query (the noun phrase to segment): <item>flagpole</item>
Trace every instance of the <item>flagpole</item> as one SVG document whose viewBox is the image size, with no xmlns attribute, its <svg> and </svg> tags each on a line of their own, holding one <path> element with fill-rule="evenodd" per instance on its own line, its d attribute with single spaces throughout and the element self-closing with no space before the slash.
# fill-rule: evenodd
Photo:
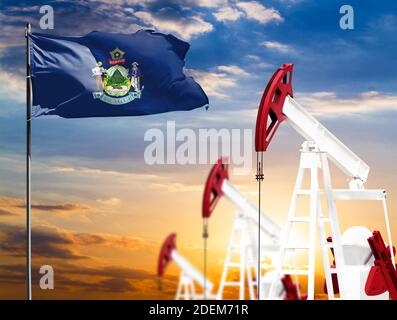
<svg viewBox="0 0 397 320">
<path fill-rule="evenodd" d="M 27 300 L 32 300 L 32 277 L 31 270 L 32 272 L 31 255 L 31 108 L 32 104 L 31 97 L 30 66 L 30 58 L 29 35 L 31 31 L 31 24 L 27 23 L 25 31 L 26 45 L 26 284 Z"/>
</svg>

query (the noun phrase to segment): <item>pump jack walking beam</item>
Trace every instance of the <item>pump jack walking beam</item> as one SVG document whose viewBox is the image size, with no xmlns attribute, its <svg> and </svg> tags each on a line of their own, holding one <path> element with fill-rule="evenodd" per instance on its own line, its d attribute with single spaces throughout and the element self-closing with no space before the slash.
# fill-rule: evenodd
<svg viewBox="0 0 397 320">
<path fill-rule="evenodd" d="M 278 127 L 285 120 L 300 134 L 307 140 L 314 142 L 321 151 L 326 153 L 339 168 L 353 179 L 359 179 L 363 185 L 366 181 L 370 170 L 369 166 L 312 116 L 301 106 L 293 99 L 292 86 L 292 80 L 293 64 L 285 64 L 276 71 L 265 90 L 259 107 L 256 128 L 255 147 L 257 152 L 262 152 L 266 151 L 275 134 Z"/>
</svg>

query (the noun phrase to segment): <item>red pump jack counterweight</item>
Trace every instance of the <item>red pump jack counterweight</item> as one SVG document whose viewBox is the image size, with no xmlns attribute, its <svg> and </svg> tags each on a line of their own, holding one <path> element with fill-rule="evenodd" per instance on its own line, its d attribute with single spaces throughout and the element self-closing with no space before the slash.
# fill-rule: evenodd
<svg viewBox="0 0 397 320">
<path fill-rule="evenodd" d="M 374 231 L 373 236 L 368 239 L 368 241 L 375 259 L 374 264 L 369 273 L 365 287 L 366 294 L 370 296 L 374 295 L 378 295 L 388 291 L 392 300 L 397 300 L 397 275 L 396 266 L 392 262 L 391 255 L 391 250 L 385 246 L 385 244 L 379 231 Z M 393 252 L 395 255 L 395 248 L 393 248 Z"/>
</svg>

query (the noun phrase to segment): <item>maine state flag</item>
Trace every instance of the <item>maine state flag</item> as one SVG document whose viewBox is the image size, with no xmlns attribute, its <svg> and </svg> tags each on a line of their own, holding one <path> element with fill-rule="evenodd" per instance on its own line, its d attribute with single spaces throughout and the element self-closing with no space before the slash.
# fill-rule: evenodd
<svg viewBox="0 0 397 320">
<path fill-rule="evenodd" d="M 56 115 L 66 118 L 122 116 L 136 116 L 183 110 L 191 110 L 208 104 L 208 98 L 202 89 L 194 80 L 183 73 L 185 55 L 189 48 L 189 44 L 171 35 L 166 35 L 152 31 L 141 30 L 133 34 L 121 34 L 93 32 L 81 37 L 51 35 L 34 33 L 30 34 L 30 57 L 31 65 L 30 72 L 32 84 L 33 100 L 32 115 L 36 117 L 44 115 Z"/>
</svg>

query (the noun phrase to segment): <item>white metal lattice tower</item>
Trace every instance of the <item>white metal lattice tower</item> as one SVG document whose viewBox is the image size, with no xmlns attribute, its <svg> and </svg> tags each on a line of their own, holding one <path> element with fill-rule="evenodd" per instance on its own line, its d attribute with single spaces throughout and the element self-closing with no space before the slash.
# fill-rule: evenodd
<svg viewBox="0 0 397 320">
<path fill-rule="evenodd" d="M 193 300 L 196 295 L 195 286 L 193 281 L 190 277 L 185 275 L 183 271 L 180 276 L 177 291 L 175 298 L 175 300 Z"/>
<path fill-rule="evenodd" d="M 336 272 L 339 280 L 343 277 L 341 268 L 344 264 L 340 238 L 340 234 L 338 218 L 333 194 L 330 174 L 328 165 L 327 154 L 319 151 L 315 144 L 310 142 L 305 142 L 302 146 L 300 164 L 289 210 L 286 225 L 281 238 L 280 250 L 280 254 L 276 264 L 276 273 L 281 276 L 287 274 L 307 277 L 308 299 L 310 300 L 314 299 L 316 244 L 316 232 L 319 232 L 322 255 L 328 294 L 330 299 L 334 299 L 332 280 L 332 272 Z M 294 266 L 291 268 L 286 269 L 284 264 L 286 253 L 291 250 L 297 251 L 306 249 L 308 258 L 307 269 Z M 302 244 L 291 244 L 290 240 L 294 223 L 309 223 L 309 236 L 308 243 Z M 310 200 L 310 214 L 304 216 L 298 215 L 297 208 L 298 198 L 307 196 Z M 333 248 L 336 264 L 336 268 L 331 270 L 330 265 L 329 248 Z M 303 189 L 304 175 L 308 171 L 310 175 L 310 189 Z M 325 196 L 327 203 L 327 214 L 325 217 L 321 207 L 321 196 Z M 329 223 L 332 239 L 331 243 L 327 241 L 325 223 Z M 323 180 L 324 188 L 322 191 L 319 187 L 319 171 L 321 171 Z M 274 289 L 275 283 L 272 283 L 268 298 L 272 299 L 274 295 Z"/>
<path fill-rule="evenodd" d="M 254 278 L 253 271 L 254 269 L 255 279 L 257 279 L 257 261 L 254 247 L 250 244 L 251 242 L 249 231 L 249 223 L 247 220 L 241 213 L 237 212 L 234 222 L 225 261 L 217 296 L 217 300 L 222 300 L 225 288 L 226 287 L 237 287 L 239 290 L 239 300 L 245 300 L 246 280 L 248 286 L 249 296 L 251 300 L 256 299 L 257 295 L 256 290 L 257 282 Z M 238 271 L 238 281 L 229 279 L 233 271 Z"/>
</svg>

